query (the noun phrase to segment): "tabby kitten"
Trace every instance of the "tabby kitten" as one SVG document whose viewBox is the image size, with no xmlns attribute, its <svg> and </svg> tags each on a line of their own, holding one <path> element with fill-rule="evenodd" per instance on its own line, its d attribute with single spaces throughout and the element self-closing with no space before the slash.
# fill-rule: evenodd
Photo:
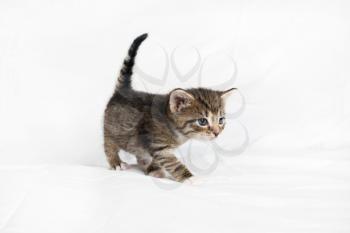
<svg viewBox="0 0 350 233">
<path fill-rule="evenodd" d="M 141 43 L 147 38 L 147 34 L 143 34 L 135 39 L 128 51 L 128 55 L 125 59 L 119 76 L 116 90 L 108 103 L 105 111 L 104 124 L 104 148 L 110 166 L 113 169 L 127 165 L 122 162 L 118 154 L 121 149 L 135 155 L 139 166 L 146 174 L 160 178 L 170 175 L 175 180 L 181 182 L 194 175 L 174 156 L 173 150 L 188 140 L 192 138 L 211 140 L 217 137 L 225 127 L 225 112 L 224 110 L 225 100 L 232 92 L 235 88 L 224 91 L 218 91 L 202 88 L 183 89 L 179 88 L 173 90 L 169 93 L 164 95 L 147 93 L 134 90 L 131 86 L 131 78 L 136 55 L 138 49 Z"/>
</svg>

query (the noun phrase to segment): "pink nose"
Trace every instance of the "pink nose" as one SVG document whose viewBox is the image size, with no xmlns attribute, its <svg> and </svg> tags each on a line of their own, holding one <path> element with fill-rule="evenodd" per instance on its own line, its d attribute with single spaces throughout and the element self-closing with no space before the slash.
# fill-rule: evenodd
<svg viewBox="0 0 350 233">
<path fill-rule="evenodd" d="M 219 129 L 215 127 L 214 128 L 213 126 L 212 131 L 216 138 L 219 134 Z"/>
</svg>

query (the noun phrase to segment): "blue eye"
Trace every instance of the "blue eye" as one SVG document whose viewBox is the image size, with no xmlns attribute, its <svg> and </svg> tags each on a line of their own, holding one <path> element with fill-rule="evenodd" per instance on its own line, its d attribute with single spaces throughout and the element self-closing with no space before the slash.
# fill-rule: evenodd
<svg viewBox="0 0 350 233">
<path fill-rule="evenodd" d="M 204 126 L 208 124 L 208 123 L 207 119 L 203 118 L 198 119 L 197 121 L 200 126 Z"/>
<path fill-rule="evenodd" d="M 225 117 L 221 117 L 220 119 L 219 117 L 219 123 L 220 125 L 224 124 L 225 120 Z"/>
</svg>

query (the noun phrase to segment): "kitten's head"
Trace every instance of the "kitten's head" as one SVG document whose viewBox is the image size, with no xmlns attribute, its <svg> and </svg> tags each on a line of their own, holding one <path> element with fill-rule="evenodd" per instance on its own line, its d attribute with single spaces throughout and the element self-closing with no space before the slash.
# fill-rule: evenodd
<svg viewBox="0 0 350 233">
<path fill-rule="evenodd" d="M 194 89 L 176 89 L 170 92 L 169 97 L 169 112 L 178 130 L 183 134 L 190 138 L 209 140 L 216 138 L 221 133 L 225 126 L 225 102 L 227 98 L 236 88 L 232 88 L 225 91 L 217 91 L 201 88 L 196 88 Z"/>
</svg>

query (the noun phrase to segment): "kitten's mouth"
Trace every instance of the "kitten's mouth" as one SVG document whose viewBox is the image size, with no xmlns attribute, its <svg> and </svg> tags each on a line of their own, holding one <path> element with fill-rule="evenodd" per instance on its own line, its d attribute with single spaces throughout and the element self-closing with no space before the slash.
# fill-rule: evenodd
<svg viewBox="0 0 350 233">
<path fill-rule="evenodd" d="M 192 138 L 203 141 L 210 141 L 216 138 L 214 135 L 210 134 L 204 134 L 206 135 L 201 134 L 203 135 L 196 135 L 193 137 Z"/>
<path fill-rule="evenodd" d="M 211 141 L 212 140 L 218 137 L 219 135 L 219 133 L 211 133 L 210 136 Z"/>
<path fill-rule="evenodd" d="M 213 134 L 210 134 L 206 136 L 206 139 L 211 141 L 212 140 L 216 139 L 218 137 Z"/>
</svg>

